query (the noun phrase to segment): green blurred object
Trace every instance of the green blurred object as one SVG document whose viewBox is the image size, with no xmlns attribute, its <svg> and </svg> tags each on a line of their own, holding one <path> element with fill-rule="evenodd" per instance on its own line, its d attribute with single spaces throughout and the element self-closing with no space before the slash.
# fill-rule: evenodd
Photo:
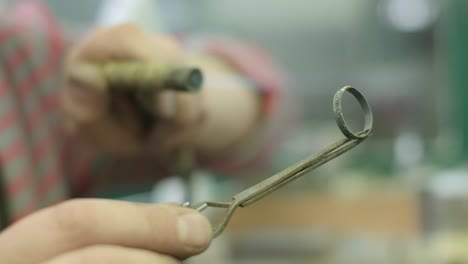
<svg viewBox="0 0 468 264">
<path fill-rule="evenodd" d="M 458 161 L 466 160 L 468 157 L 468 121 L 467 117 L 468 111 L 468 26 L 468 1 L 464 0 L 449 0 L 447 3 L 447 12 L 445 18 L 446 27 L 444 29 L 446 32 L 444 50 L 447 56 L 447 64 L 449 81 L 451 86 L 453 103 L 451 111 L 453 116 L 452 125 L 458 130 L 460 137 L 458 141 L 460 145 L 460 152 L 458 156 Z"/>
</svg>

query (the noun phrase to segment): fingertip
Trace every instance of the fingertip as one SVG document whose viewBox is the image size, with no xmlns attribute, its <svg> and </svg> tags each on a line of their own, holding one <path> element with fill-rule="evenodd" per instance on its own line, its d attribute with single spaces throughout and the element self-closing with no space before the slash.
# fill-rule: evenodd
<svg viewBox="0 0 468 264">
<path fill-rule="evenodd" d="M 201 119 L 198 118 L 202 115 L 201 100 L 199 94 L 192 94 L 178 93 L 176 97 L 176 107 L 175 105 L 176 113 L 174 118 L 175 123 L 181 126 L 185 126 L 195 124 Z"/>
<path fill-rule="evenodd" d="M 208 248 L 211 242 L 212 238 L 212 230 L 211 225 L 206 217 L 199 213 L 191 209 L 190 212 L 179 215 L 177 221 L 177 233 L 179 241 L 183 244 L 185 250 L 190 254 L 197 254 L 202 252 Z"/>
<path fill-rule="evenodd" d="M 80 123 L 93 121 L 101 117 L 106 112 L 108 103 L 106 82 L 100 73 L 97 67 L 90 64 L 80 63 L 74 63 L 68 67 L 61 100 L 62 107 L 69 117 L 71 117 Z"/>
<path fill-rule="evenodd" d="M 158 205 L 170 208 L 170 210 L 176 210 L 177 218 L 176 226 L 177 234 L 177 238 L 184 248 L 184 251 L 189 255 L 199 254 L 207 249 L 211 243 L 213 236 L 212 227 L 210 221 L 202 214 L 194 209 L 185 207 L 174 203 L 166 203 Z"/>
</svg>

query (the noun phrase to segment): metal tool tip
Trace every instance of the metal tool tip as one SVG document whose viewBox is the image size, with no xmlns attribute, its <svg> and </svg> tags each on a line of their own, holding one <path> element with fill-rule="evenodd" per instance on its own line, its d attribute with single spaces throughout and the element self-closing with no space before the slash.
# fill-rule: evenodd
<svg viewBox="0 0 468 264">
<path fill-rule="evenodd" d="M 189 74 L 187 80 L 187 85 L 192 88 L 193 91 L 198 90 L 201 88 L 203 81 L 203 76 L 200 70 L 198 69 L 192 69 Z"/>
</svg>

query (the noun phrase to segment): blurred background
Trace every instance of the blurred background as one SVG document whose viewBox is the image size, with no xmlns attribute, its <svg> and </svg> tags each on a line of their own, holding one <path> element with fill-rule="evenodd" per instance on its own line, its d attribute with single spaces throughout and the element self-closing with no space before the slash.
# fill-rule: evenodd
<svg viewBox="0 0 468 264">
<path fill-rule="evenodd" d="M 334 119 L 332 101 L 334 93 L 345 84 L 359 88 L 371 104 L 375 118 L 373 135 L 358 147 L 249 208 L 239 210 L 226 232 L 214 241 L 211 249 L 203 255 L 187 262 L 194 263 L 468 263 L 468 169 L 466 162 L 468 155 L 468 66 L 468 0 L 299 0 L 289 1 L 251 0 L 139 0 L 77 1 L 47 0 L 48 4 L 70 37 L 78 36 L 97 24 L 111 24 L 126 20 L 132 20 L 152 30 L 197 35 L 227 35 L 256 43 L 272 54 L 286 72 L 294 95 L 301 108 L 301 117 L 275 156 L 273 166 L 253 177 L 226 179 L 216 174 L 206 178 L 202 190 L 211 190 L 212 196 L 225 201 L 238 191 L 307 156 L 315 153 L 342 137 Z M 362 123 L 359 107 L 350 97 L 345 103 L 347 116 L 357 128 Z"/>
</svg>

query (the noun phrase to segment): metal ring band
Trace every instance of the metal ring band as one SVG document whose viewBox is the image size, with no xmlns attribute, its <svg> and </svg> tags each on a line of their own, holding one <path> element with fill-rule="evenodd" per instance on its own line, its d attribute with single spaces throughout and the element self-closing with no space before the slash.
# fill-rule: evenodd
<svg viewBox="0 0 468 264">
<path fill-rule="evenodd" d="M 338 126 L 342 132 L 347 138 L 352 139 L 362 139 L 367 137 L 371 132 L 373 125 L 373 117 L 372 112 L 370 106 L 362 94 L 356 89 L 350 86 L 345 86 L 336 92 L 333 101 L 333 108 L 336 118 L 336 122 Z M 352 132 L 348 125 L 346 123 L 343 115 L 342 104 L 342 96 L 346 91 L 352 94 L 356 98 L 360 105 L 364 113 L 364 117 L 365 121 L 363 130 L 359 132 Z"/>
</svg>

